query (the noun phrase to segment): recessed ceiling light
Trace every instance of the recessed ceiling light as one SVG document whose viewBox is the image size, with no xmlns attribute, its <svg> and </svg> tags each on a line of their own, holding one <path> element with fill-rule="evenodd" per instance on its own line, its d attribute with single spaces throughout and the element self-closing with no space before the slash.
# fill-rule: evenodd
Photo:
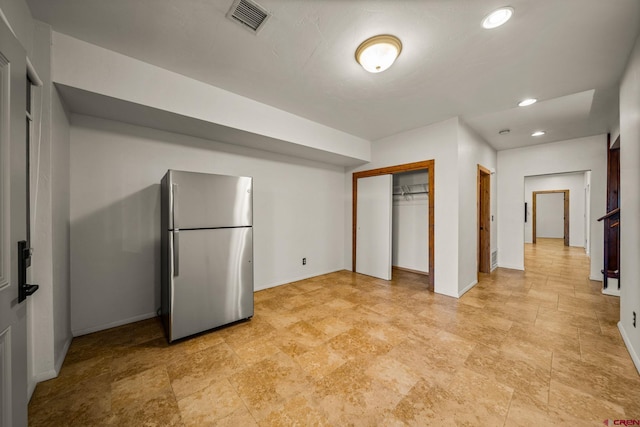
<svg viewBox="0 0 640 427">
<path fill-rule="evenodd" d="M 535 137 L 545 135 L 546 133 L 545 131 L 539 130 L 541 131 L 536 131 L 531 134 L 531 136 Z"/>
<path fill-rule="evenodd" d="M 503 129 L 498 132 L 500 136 L 501 135 L 506 135 L 510 133 L 510 129 Z"/>
<path fill-rule="evenodd" d="M 514 10 L 512 7 L 502 7 L 492 12 L 483 19 L 482 24 L 483 28 L 487 29 L 491 29 L 496 28 L 504 24 L 513 16 Z"/>
<path fill-rule="evenodd" d="M 360 44 L 355 53 L 356 61 L 367 71 L 373 73 L 379 73 L 389 68 L 394 62 L 399 55 L 402 49 L 402 43 L 397 37 L 390 35 L 377 35 L 366 40 Z"/>
<path fill-rule="evenodd" d="M 517 104 L 521 107 L 529 106 L 537 102 L 537 99 L 533 98 L 529 98 L 527 99 L 523 100 Z"/>
</svg>

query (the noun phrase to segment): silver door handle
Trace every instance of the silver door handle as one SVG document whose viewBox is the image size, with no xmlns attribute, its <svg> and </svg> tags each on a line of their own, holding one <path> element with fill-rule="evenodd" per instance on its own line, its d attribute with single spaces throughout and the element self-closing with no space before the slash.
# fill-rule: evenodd
<svg viewBox="0 0 640 427">
<path fill-rule="evenodd" d="M 178 184 L 173 183 L 175 184 L 172 184 L 172 191 L 173 195 L 172 200 L 172 208 L 171 206 L 173 217 L 173 228 L 177 230 L 181 227 L 179 227 L 178 214 L 177 202 L 178 194 Z"/>
<path fill-rule="evenodd" d="M 173 235 L 173 276 L 178 278 L 179 274 L 179 230 L 174 230 Z"/>
</svg>

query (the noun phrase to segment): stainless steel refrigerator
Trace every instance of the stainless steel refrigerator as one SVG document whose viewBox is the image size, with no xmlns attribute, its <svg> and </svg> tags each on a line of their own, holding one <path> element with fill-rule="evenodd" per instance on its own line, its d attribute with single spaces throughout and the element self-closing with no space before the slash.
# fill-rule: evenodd
<svg viewBox="0 0 640 427">
<path fill-rule="evenodd" d="M 251 177 L 239 177 L 169 170 L 161 181 L 161 220 L 162 234 L 161 241 L 162 263 L 161 286 L 161 315 L 169 342 L 240 320 L 252 317 L 254 312 L 253 293 L 252 181 Z"/>
</svg>

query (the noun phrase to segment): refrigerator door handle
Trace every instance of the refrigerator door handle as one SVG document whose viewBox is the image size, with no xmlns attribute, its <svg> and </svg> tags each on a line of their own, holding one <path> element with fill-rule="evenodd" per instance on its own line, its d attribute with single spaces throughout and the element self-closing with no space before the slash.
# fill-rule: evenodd
<svg viewBox="0 0 640 427">
<path fill-rule="evenodd" d="M 178 231 L 177 229 L 173 231 L 173 277 L 178 277 L 179 275 L 179 229 Z"/>
<path fill-rule="evenodd" d="M 179 230 L 178 211 L 177 207 L 178 189 L 178 184 L 173 183 L 175 184 L 172 184 L 172 205 L 171 207 L 173 219 L 173 229 Z"/>
</svg>

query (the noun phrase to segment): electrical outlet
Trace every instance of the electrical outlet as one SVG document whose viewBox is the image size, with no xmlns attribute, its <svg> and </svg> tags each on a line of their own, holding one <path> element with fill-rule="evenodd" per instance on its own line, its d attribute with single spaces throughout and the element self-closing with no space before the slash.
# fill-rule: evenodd
<svg viewBox="0 0 640 427">
<path fill-rule="evenodd" d="M 635 329 L 636 325 L 636 313 L 634 310 L 633 315 L 633 326 Z"/>
<path fill-rule="evenodd" d="M 302 265 L 306 265 L 307 261 L 306 258 L 303 258 L 302 261 Z"/>
</svg>

